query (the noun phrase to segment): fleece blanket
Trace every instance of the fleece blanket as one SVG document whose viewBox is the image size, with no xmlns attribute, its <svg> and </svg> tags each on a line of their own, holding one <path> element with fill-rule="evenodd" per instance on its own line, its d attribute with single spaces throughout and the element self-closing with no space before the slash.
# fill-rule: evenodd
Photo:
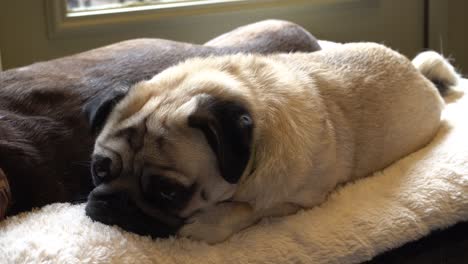
<svg viewBox="0 0 468 264">
<path fill-rule="evenodd" d="M 328 200 L 320 206 L 286 217 L 265 219 L 255 226 L 247 229 L 223 243 L 212 246 L 199 242 L 174 238 L 156 240 L 126 232 L 118 228 L 94 222 L 84 215 L 84 205 L 55 204 L 10 218 L 0 224 L 0 263 L 7 263 L 356 263 L 370 259 L 380 253 L 420 238 L 437 229 L 442 229 L 461 221 L 468 220 L 468 123 L 465 115 L 468 111 L 468 96 L 462 96 L 463 90 L 452 94 L 443 115 L 443 120 L 439 133 L 428 146 L 398 161 L 389 167 L 368 177 L 341 187 L 331 194 Z M 462 86 L 468 86 L 468 81 L 462 81 Z"/>
</svg>

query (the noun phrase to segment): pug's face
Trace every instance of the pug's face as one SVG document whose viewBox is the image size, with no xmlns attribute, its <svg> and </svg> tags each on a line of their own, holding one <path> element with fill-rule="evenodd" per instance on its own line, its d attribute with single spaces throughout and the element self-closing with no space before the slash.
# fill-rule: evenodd
<svg viewBox="0 0 468 264">
<path fill-rule="evenodd" d="M 253 130 L 253 121 L 246 99 L 241 95 L 242 84 L 231 75 L 218 69 L 199 67 L 195 68 L 186 63 L 164 71 L 150 80 L 137 84 L 113 107 L 118 98 L 113 96 L 88 107 L 92 125 L 96 127 L 103 126 L 97 138 L 92 158 L 92 175 L 96 187 L 90 195 L 86 211 L 90 217 L 107 224 L 116 224 L 135 233 L 166 236 L 165 228 L 172 233 L 183 224 L 183 220 L 199 210 L 230 198 L 236 190 L 236 184 L 244 172 L 250 157 L 250 152 Z"/>
</svg>

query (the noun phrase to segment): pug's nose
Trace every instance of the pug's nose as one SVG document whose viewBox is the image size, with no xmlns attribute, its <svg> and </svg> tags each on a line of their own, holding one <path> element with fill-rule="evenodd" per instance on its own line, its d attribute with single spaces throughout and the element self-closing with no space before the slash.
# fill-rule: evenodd
<svg viewBox="0 0 468 264">
<path fill-rule="evenodd" d="M 100 183 L 112 180 L 111 165 L 112 167 L 112 160 L 108 157 L 103 156 L 99 155 L 94 155 L 92 159 L 92 172 L 93 180 L 95 185 L 99 185 Z"/>
</svg>

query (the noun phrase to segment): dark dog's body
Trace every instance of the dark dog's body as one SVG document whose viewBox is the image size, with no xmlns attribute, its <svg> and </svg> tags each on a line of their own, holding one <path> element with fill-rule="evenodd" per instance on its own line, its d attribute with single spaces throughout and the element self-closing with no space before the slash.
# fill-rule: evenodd
<svg viewBox="0 0 468 264">
<path fill-rule="evenodd" d="M 76 55 L 7 71 L 0 73 L 0 167 L 5 172 L 11 187 L 12 199 L 9 214 L 54 202 L 69 201 L 86 196 L 93 187 L 90 175 L 89 161 L 95 138 L 82 111 L 83 105 L 87 103 L 112 103 L 112 99 L 121 93 L 125 93 L 127 88 L 137 82 L 151 77 L 168 67 L 189 57 L 245 52 L 268 53 L 272 52 L 313 51 L 320 48 L 312 36 L 300 27 L 291 23 L 276 21 L 266 21 L 241 28 L 221 36 L 203 46 L 156 39 L 146 39 L 127 41 Z"/>
</svg>

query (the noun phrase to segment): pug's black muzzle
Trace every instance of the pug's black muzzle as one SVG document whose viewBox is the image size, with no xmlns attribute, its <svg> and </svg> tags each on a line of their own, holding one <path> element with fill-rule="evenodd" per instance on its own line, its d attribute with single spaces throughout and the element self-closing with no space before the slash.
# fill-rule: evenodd
<svg viewBox="0 0 468 264">
<path fill-rule="evenodd" d="M 144 213 L 132 200 L 126 192 L 118 192 L 102 195 L 93 191 L 89 196 L 85 210 L 87 215 L 94 220 L 109 225 L 116 225 L 128 231 L 141 235 L 149 235 L 153 238 L 158 238 L 167 237 L 176 234 L 177 230 L 182 226 L 183 222 L 182 220 L 169 223 L 159 220 Z"/>
</svg>

